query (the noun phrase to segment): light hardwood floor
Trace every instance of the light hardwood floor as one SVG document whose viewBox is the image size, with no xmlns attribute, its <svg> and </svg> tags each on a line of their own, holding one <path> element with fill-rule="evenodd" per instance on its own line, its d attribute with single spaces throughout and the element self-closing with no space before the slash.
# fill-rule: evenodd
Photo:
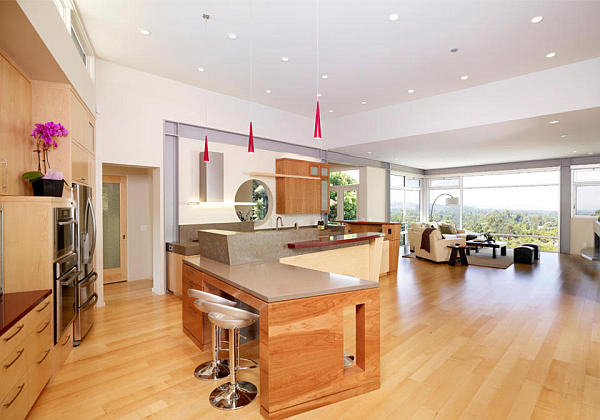
<svg viewBox="0 0 600 420">
<path fill-rule="evenodd" d="M 543 253 L 541 263 L 535 266 L 513 266 L 507 269 L 439 265 L 419 260 L 400 258 L 398 276 L 381 277 L 381 389 L 297 416 L 303 419 L 376 419 L 443 418 L 525 419 L 529 418 L 600 419 L 600 266 L 577 257 Z M 171 419 L 204 418 L 260 419 L 258 401 L 237 412 L 224 412 L 213 409 L 206 400 L 215 384 L 196 380 L 192 374 L 194 367 L 209 358 L 208 352 L 201 353 L 181 331 L 180 301 L 171 295 L 154 296 L 147 281 L 107 285 L 105 291 L 107 306 L 98 310 L 96 325 L 82 345 L 74 350 L 53 383 L 47 386 L 30 414 L 31 418 L 89 419 L 100 417 L 136 419 L 146 417 Z M 244 371 L 240 377 L 258 384 L 258 371 Z M 243 353 L 255 358 L 257 349 L 252 345 L 243 348 Z"/>
</svg>

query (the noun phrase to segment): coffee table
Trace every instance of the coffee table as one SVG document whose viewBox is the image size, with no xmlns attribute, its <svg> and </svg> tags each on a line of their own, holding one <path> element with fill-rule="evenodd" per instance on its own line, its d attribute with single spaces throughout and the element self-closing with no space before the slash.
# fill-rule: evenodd
<svg viewBox="0 0 600 420">
<path fill-rule="evenodd" d="M 466 241 L 467 249 L 467 255 L 470 255 L 470 248 L 475 248 L 475 253 L 479 252 L 479 248 L 487 247 L 488 248 L 492 248 L 493 252 L 493 258 L 496 258 L 496 251 L 499 247 L 501 256 L 506 256 L 506 249 L 507 243 L 499 241 L 492 242 L 478 241 Z"/>
</svg>

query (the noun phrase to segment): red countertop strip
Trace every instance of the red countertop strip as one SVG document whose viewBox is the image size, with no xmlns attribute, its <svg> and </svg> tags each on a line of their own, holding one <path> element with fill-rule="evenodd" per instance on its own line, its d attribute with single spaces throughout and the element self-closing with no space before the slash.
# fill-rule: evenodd
<svg viewBox="0 0 600 420">
<path fill-rule="evenodd" d="M 319 247 L 348 243 L 365 241 L 384 236 L 382 233 L 368 232 L 361 233 L 338 235 L 322 237 L 317 240 L 305 241 L 292 243 L 288 243 L 288 248 L 295 249 Z"/>
<path fill-rule="evenodd" d="M 7 293 L 3 295 L 0 295 L 0 335 L 4 334 L 7 331 L 48 296 L 52 293 L 50 289 L 46 289 L 44 290 L 29 291 L 23 292 Z"/>
</svg>

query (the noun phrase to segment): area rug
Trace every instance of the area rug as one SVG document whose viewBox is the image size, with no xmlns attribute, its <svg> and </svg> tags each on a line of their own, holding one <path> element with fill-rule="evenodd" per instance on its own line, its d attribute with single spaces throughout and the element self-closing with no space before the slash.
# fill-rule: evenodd
<svg viewBox="0 0 600 420">
<path fill-rule="evenodd" d="M 492 259 L 492 253 L 491 249 L 480 249 L 479 253 L 475 253 L 475 251 L 471 249 L 471 255 L 468 255 L 467 258 L 469 265 L 486 267 L 504 269 L 510 267 L 514 262 L 512 249 L 507 249 L 507 256 L 501 256 L 499 250 L 497 250 L 497 257 Z M 415 253 L 411 253 L 403 256 L 403 258 L 416 258 Z M 455 266 L 462 266 L 458 260 Z M 423 259 L 424 261 L 428 260 Z"/>
</svg>

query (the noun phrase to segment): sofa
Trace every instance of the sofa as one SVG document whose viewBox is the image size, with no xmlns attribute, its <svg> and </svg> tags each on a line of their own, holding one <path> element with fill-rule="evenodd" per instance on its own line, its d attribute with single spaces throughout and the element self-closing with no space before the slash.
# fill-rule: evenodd
<svg viewBox="0 0 600 420">
<path fill-rule="evenodd" d="M 438 224 L 434 222 L 430 223 L 413 223 L 407 233 L 411 250 L 414 251 L 417 257 L 436 262 L 447 262 L 450 256 L 451 250 L 448 246 L 458 244 L 466 247 L 466 232 L 458 229 L 456 234 L 442 234 Z M 436 228 L 430 234 L 430 253 L 421 248 L 421 242 L 423 231 L 430 226 Z"/>
</svg>

